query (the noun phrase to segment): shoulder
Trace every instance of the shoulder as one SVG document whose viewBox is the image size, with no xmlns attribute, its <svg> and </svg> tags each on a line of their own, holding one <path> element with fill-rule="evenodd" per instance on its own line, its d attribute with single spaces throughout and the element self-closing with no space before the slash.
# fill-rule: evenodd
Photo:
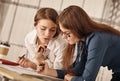
<svg viewBox="0 0 120 81">
<path fill-rule="evenodd" d="M 93 32 L 93 33 L 88 36 L 87 35 L 86 41 L 86 45 L 89 46 L 91 47 L 89 48 L 95 47 L 99 47 L 107 45 L 105 46 L 107 46 L 111 43 L 109 42 L 111 38 L 111 34 L 103 32 Z"/>
<path fill-rule="evenodd" d="M 87 40 L 94 40 L 92 41 L 98 40 L 102 40 L 100 41 L 105 40 L 103 41 L 110 39 L 112 35 L 112 34 L 104 32 L 95 32 L 91 33 L 91 34 L 87 36 Z"/>
<path fill-rule="evenodd" d="M 28 33 L 25 37 L 25 42 L 29 42 L 33 43 L 34 40 L 35 42 L 36 38 L 36 30 L 34 29 Z"/>
<path fill-rule="evenodd" d="M 56 43 L 61 44 L 61 43 L 65 43 L 65 41 L 61 36 L 60 34 L 56 39 L 54 39 Z"/>
<path fill-rule="evenodd" d="M 33 30 L 29 32 L 26 36 L 27 37 L 33 36 L 36 35 L 36 30 L 34 28 Z"/>
<path fill-rule="evenodd" d="M 50 40 L 49 44 L 50 48 L 52 46 L 56 47 L 65 46 L 66 44 L 66 42 L 61 36 L 60 34 L 59 36 Z"/>
<path fill-rule="evenodd" d="M 66 44 L 66 42 L 61 36 L 60 34 L 55 40 L 55 41 L 57 45 Z"/>
</svg>

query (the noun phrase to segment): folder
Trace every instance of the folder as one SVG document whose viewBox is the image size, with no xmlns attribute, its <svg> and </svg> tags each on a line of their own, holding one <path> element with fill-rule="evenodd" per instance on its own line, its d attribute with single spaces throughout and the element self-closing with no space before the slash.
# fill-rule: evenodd
<svg viewBox="0 0 120 81">
<path fill-rule="evenodd" d="M 7 65 L 18 66 L 19 64 L 15 62 L 9 61 L 10 60 L 2 59 L 0 57 L 0 62 L 3 64 Z"/>
</svg>

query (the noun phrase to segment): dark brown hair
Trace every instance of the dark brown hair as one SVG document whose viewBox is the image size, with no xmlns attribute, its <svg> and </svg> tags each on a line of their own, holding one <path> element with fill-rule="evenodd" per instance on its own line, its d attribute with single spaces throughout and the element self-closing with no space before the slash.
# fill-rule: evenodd
<svg viewBox="0 0 120 81">
<path fill-rule="evenodd" d="M 58 27 L 56 19 L 57 19 L 58 15 L 58 14 L 54 9 L 50 8 L 42 8 L 38 10 L 34 18 L 34 26 L 36 26 L 38 24 L 39 20 L 44 19 L 49 19 L 50 20 L 57 25 L 56 32 L 57 33 L 53 36 L 56 37 L 59 35 L 60 31 L 59 27 Z"/>
<path fill-rule="evenodd" d="M 120 35 L 120 32 L 117 30 L 109 26 L 104 24 L 98 23 L 92 20 L 83 9 L 78 6 L 73 6 L 75 5 L 71 6 L 70 6 L 62 11 L 59 16 L 58 19 L 59 24 L 61 24 L 63 28 L 64 27 L 66 29 L 68 29 L 72 31 L 77 37 L 81 39 L 81 38 L 85 38 L 86 37 L 93 32 L 99 31 L 100 32 L 105 32 L 112 33 L 118 35 Z M 63 69 L 68 70 L 69 70 L 71 66 L 70 63 L 73 58 L 73 54 L 75 53 L 73 53 L 75 46 L 71 45 L 67 45 L 69 46 L 67 47 L 65 53 L 64 51 L 63 60 Z M 67 50 L 70 48 L 72 50 Z"/>
</svg>

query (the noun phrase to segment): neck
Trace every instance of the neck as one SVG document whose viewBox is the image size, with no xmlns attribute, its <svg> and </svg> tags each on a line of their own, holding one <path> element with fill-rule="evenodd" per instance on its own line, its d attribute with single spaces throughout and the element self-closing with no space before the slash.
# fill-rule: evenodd
<svg viewBox="0 0 120 81">
<path fill-rule="evenodd" d="M 79 40 L 81 41 L 85 41 L 85 37 L 84 37 Z"/>
</svg>

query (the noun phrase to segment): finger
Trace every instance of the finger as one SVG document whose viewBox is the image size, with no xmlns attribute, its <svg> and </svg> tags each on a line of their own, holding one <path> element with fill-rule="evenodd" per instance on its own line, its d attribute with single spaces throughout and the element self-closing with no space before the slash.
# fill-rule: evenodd
<svg viewBox="0 0 120 81">
<path fill-rule="evenodd" d="M 17 63 L 18 61 L 18 63 L 22 60 L 23 60 L 24 57 L 20 58 L 22 57 L 18 57 Z"/>
<path fill-rule="evenodd" d="M 21 59 L 20 64 L 21 65 L 19 66 L 26 67 L 27 63 L 27 61 L 24 57 L 23 59 Z"/>
<path fill-rule="evenodd" d="M 20 59 L 19 58 L 18 63 L 21 64 L 24 60 L 24 58 Z"/>
<path fill-rule="evenodd" d="M 43 47 L 39 47 L 38 52 L 44 52 L 44 48 Z"/>
<path fill-rule="evenodd" d="M 46 66 L 48 67 L 48 63 L 46 61 L 42 61 L 45 65 Z"/>
<path fill-rule="evenodd" d="M 67 74 L 66 73 L 64 80 L 67 81 L 68 81 L 67 76 L 69 75 Z"/>
<path fill-rule="evenodd" d="M 44 61 L 40 61 L 42 62 L 38 65 L 42 65 L 46 66 L 47 64 L 48 63 Z"/>
<path fill-rule="evenodd" d="M 44 70 L 48 70 L 49 68 L 48 63 L 44 61 L 41 62 L 44 64 Z"/>
<path fill-rule="evenodd" d="M 42 45 L 38 46 L 38 48 L 37 52 L 41 52 L 39 51 L 44 52 L 45 52 L 47 47 L 47 45 L 41 46 Z"/>
<path fill-rule="evenodd" d="M 42 51 L 43 52 L 44 50 L 44 46 L 39 45 L 37 51 L 38 52 Z"/>
<path fill-rule="evenodd" d="M 37 66 L 37 70 L 35 71 L 40 72 L 43 70 L 43 66 Z"/>
<path fill-rule="evenodd" d="M 25 63 L 25 60 L 23 60 L 20 62 L 20 66 L 24 67 Z"/>
</svg>

